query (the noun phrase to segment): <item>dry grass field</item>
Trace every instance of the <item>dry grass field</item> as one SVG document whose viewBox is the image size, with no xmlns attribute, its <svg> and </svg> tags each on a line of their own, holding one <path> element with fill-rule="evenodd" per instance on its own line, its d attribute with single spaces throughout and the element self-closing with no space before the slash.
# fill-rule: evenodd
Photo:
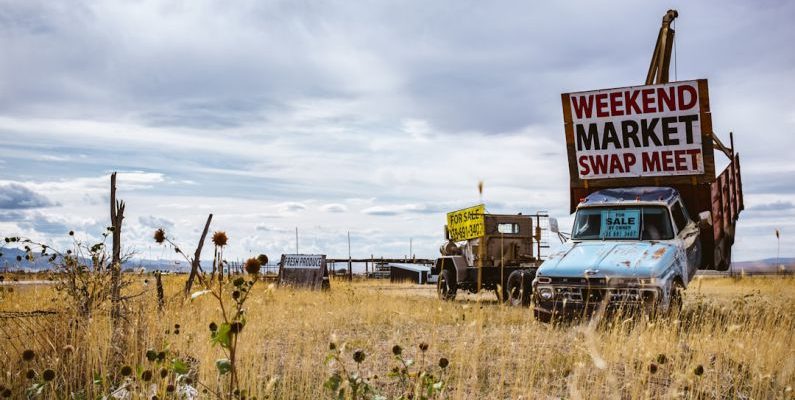
<svg viewBox="0 0 795 400">
<path fill-rule="evenodd" d="M 389 399 L 407 394 L 405 383 L 389 372 L 400 363 L 392 353 L 394 345 L 401 345 L 403 358 L 416 361 L 406 376 L 425 370 L 439 381 L 434 397 L 457 399 L 617 398 L 795 398 L 795 278 L 705 278 L 693 283 L 687 292 L 684 312 L 676 318 L 649 321 L 639 317 L 567 326 L 553 326 L 534 322 L 531 309 L 510 308 L 497 304 L 495 295 L 461 296 L 454 302 L 438 302 L 430 286 L 392 285 L 385 282 L 332 282 L 331 292 L 312 292 L 275 288 L 258 281 L 246 305 L 248 322 L 238 337 L 240 383 L 245 390 L 239 397 L 302 399 L 331 398 L 332 392 L 323 383 L 337 371 L 358 372 L 375 392 Z M 184 301 L 180 295 L 184 276 L 164 276 L 167 303 L 163 312 L 158 312 L 152 277 L 135 275 L 129 293 L 144 293 L 127 303 L 129 331 L 125 341 L 127 371 L 110 370 L 110 323 L 106 312 L 98 312 L 88 321 L 79 321 L 65 313 L 52 285 L 3 286 L 0 303 L 0 384 L 10 398 L 100 398 L 126 382 L 129 398 L 176 398 L 185 392 L 185 381 L 197 389 L 199 398 L 210 398 L 224 383 L 216 368 L 216 360 L 224 356 L 220 347 L 211 345 L 209 323 L 219 321 L 220 307 L 211 295 Z M 176 361 L 188 365 L 191 379 L 176 381 L 173 370 L 161 379 L 160 370 Z M 340 353 L 339 360 L 326 361 L 332 341 Z M 163 361 L 147 360 L 147 351 L 163 352 Z M 37 310 L 60 311 L 47 315 L 15 314 Z M 357 365 L 352 356 L 355 350 L 363 350 L 364 359 Z M 440 357 L 450 360 L 446 369 L 439 368 Z M 419 349 L 420 343 L 428 344 L 426 352 Z"/>
</svg>

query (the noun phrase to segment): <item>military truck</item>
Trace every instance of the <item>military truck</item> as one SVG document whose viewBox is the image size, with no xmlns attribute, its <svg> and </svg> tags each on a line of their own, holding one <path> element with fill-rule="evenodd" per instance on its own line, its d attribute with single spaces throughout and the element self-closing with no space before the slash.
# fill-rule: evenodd
<svg viewBox="0 0 795 400">
<path fill-rule="evenodd" d="M 537 319 L 548 321 L 553 317 L 589 314 L 599 307 L 614 308 L 642 306 L 665 312 L 680 308 L 682 295 L 697 269 L 727 270 L 730 266 L 736 222 L 743 207 L 739 155 L 735 153 L 733 134 L 727 147 L 713 133 L 707 79 L 668 83 L 668 64 L 673 36 L 670 24 L 679 14 L 671 9 L 665 15 L 645 85 L 641 86 L 562 94 L 562 98 L 570 176 L 570 208 L 576 212 L 570 240 L 550 255 L 537 271 L 534 281 L 534 312 Z M 720 150 L 729 160 L 725 170 L 716 177 L 714 149 Z"/>
<path fill-rule="evenodd" d="M 540 262 L 540 251 L 548 246 L 543 239 L 543 232 L 546 228 L 548 216 L 544 213 L 537 213 L 533 215 L 489 214 L 485 212 L 485 208 L 483 204 L 473 207 L 448 213 L 445 228 L 445 237 L 447 242 L 440 247 L 441 256 L 436 260 L 431 274 L 438 274 L 437 289 L 439 298 L 443 300 L 453 300 L 461 289 L 475 294 L 483 290 L 494 290 L 500 301 L 508 301 L 516 305 L 526 305 L 530 304 L 531 285 L 536 269 Z"/>
</svg>

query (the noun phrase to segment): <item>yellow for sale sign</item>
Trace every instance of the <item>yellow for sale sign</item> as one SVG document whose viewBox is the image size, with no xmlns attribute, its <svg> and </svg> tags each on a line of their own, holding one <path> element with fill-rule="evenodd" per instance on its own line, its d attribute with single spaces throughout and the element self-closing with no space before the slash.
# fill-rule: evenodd
<svg viewBox="0 0 795 400">
<path fill-rule="evenodd" d="M 454 241 L 460 241 L 477 238 L 483 236 L 485 231 L 485 224 L 484 220 L 485 206 L 481 204 L 476 206 L 448 213 L 447 216 L 447 225 L 450 238 Z"/>
</svg>

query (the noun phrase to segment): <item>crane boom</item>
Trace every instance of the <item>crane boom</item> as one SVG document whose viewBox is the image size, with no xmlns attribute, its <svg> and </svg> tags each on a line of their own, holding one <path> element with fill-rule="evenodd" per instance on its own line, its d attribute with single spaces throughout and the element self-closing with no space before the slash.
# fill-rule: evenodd
<svg viewBox="0 0 795 400">
<path fill-rule="evenodd" d="M 678 17 L 678 12 L 672 9 L 667 11 L 662 20 L 662 25 L 660 29 L 654 51 L 651 60 L 645 83 L 647 85 L 669 83 L 669 70 L 671 58 L 671 52 L 673 44 L 675 32 L 670 26 L 673 21 Z"/>
</svg>

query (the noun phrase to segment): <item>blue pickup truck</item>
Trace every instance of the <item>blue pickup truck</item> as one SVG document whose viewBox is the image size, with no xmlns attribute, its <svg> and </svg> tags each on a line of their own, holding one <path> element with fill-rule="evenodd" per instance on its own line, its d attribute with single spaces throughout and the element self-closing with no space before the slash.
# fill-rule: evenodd
<svg viewBox="0 0 795 400">
<path fill-rule="evenodd" d="M 561 94 L 570 183 L 570 212 L 576 212 L 570 239 L 544 261 L 532 281 L 535 318 L 547 321 L 557 316 L 587 315 L 597 309 L 642 306 L 664 311 L 674 310 L 682 305 L 682 293 L 698 269 L 726 270 L 730 268 L 737 218 L 744 207 L 739 156 L 735 151 L 732 133 L 727 146 L 714 134 L 707 79 L 669 82 L 669 70 L 674 32 L 670 23 L 679 16 L 677 10 L 668 10 L 663 19 L 644 85 L 566 93 Z M 714 155 L 716 148 L 726 156 L 729 165 L 718 175 Z"/>
<path fill-rule="evenodd" d="M 700 231 L 712 222 L 709 213 L 702 213 L 698 221 L 692 220 L 678 191 L 669 187 L 631 187 L 599 190 L 590 194 L 578 204 L 570 239 L 549 256 L 538 269 L 533 282 L 534 312 L 537 319 L 547 322 L 554 317 L 570 317 L 587 316 L 600 307 L 612 308 L 641 307 L 665 311 L 681 307 L 681 291 L 686 288 L 701 263 L 702 251 Z"/>
</svg>

